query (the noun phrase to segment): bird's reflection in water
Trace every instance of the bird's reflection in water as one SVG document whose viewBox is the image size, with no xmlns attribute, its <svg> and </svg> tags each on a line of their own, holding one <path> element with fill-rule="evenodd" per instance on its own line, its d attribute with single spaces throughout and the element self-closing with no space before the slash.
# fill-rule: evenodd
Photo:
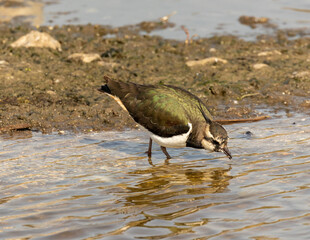
<svg viewBox="0 0 310 240">
<path fill-rule="evenodd" d="M 229 184 L 229 180 L 232 178 L 229 174 L 231 167 L 226 169 L 222 168 L 199 168 L 199 169 L 176 163 L 166 163 L 159 166 L 154 166 L 144 170 L 135 170 L 128 173 L 142 176 L 141 180 L 133 186 L 128 186 L 127 189 L 128 190 L 126 199 L 128 205 L 139 204 L 152 203 L 152 206 L 158 205 L 160 206 L 164 203 L 158 200 L 168 199 L 172 200 L 176 196 L 181 196 L 193 198 L 198 195 L 222 192 L 226 189 Z"/>
<path fill-rule="evenodd" d="M 215 204 L 210 200 L 210 196 L 215 193 L 220 193 L 225 191 L 229 185 L 231 167 L 226 168 L 207 168 L 204 166 L 191 166 L 184 164 L 171 163 L 158 166 L 152 166 L 146 169 L 130 171 L 128 174 L 140 178 L 132 185 L 127 185 L 126 190 L 118 200 L 118 204 L 122 203 L 122 212 L 132 212 L 132 217 L 131 221 L 127 217 L 125 225 L 117 230 L 110 233 L 112 235 L 116 235 L 126 229 L 131 228 L 143 227 L 143 231 L 147 236 L 147 229 L 152 229 L 151 225 L 155 221 L 157 225 L 162 225 L 158 228 L 164 228 L 170 232 L 166 235 L 161 236 L 166 237 L 178 235 L 179 232 L 190 231 L 196 225 L 197 217 L 191 217 L 191 214 Z M 207 224 L 209 216 L 205 216 L 199 219 L 197 224 Z M 167 220 L 171 221 L 176 221 L 174 226 L 164 226 Z M 187 217 L 186 221 L 180 220 L 180 217 Z"/>
</svg>

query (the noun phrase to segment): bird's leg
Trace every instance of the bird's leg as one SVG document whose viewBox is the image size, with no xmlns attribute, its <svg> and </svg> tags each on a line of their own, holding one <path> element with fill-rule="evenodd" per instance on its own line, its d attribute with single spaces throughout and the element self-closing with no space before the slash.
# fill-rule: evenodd
<svg viewBox="0 0 310 240">
<path fill-rule="evenodd" d="M 167 153 L 166 147 L 161 146 L 161 149 L 165 155 L 166 155 L 167 159 L 171 159 L 171 157 L 168 152 Z"/>
<path fill-rule="evenodd" d="M 145 153 L 147 153 L 149 158 L 151 158 L 152 152 L 152 140 L 150 137 L 149 143 L 149 147 L 147 152 Z"/>
<path fill-rule="evenodd" d="M 152 162 L 152 160 L 150 156 L 148 159 L 148 163 L 152 166 L 154 167 L 155 166 Z"/>
</svg>

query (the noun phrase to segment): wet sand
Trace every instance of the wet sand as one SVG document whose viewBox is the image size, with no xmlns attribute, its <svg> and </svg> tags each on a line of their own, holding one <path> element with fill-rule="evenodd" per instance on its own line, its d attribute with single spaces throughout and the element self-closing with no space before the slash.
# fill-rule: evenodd
<svg viewBox="0 0 310 240">
<path fill-rule="evenodd" d="M 143 22 L 139 24 L 117 28 L 95 25 L 52 27 L 41 27 L 36 30 L 47 33 L 60 42 L 62 51 L 45 48 L 13 48 L 9 45 L 34 28 L 26 25 L 17 27 L 2 25 L 0 29 L 0 80 L 0 130 L 4 131 L 18 125 L 33 130 L 45 132 L 68 130 L 83 132 L 131 128 L 137 127 L 134 121 L 115 102 L 97 90 L 103 83 L 103 76 L 107 75 L 112 78 L 144 84 L 172 84 L 186 89 L 202 98 L 207 104 L 216 118 L 224 119 L 253 117 L 259 115 L 257 109 L 263 106 L 276 110 L 299 111 L 310 114 L 310 73 L 309 69 L 310 55 L 310 39 L 302 36 L 302 32 L 278 30 L 275 37 L 261 36 L 255 41 L 249 42 L 233 36 L 217 36 L 210 38 L 192 39 L 186 42 L 186 34 L 183 41 L 169 40 L 156 36 L 145 35 L 144 33 L 172 26 L 170 22 Z M 75 53 L 97 53 L 100 57 L 89 63 L 67 57 Z M 296 39 L 290 40 L 293 35 Z"/>
</svg>

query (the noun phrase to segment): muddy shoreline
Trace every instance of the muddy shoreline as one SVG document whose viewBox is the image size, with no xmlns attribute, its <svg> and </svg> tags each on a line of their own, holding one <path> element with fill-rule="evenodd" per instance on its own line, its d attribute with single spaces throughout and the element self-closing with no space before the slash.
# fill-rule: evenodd
<svg viewBox="0 0 310 240">
<path fill-rule="evenodd" d="M 144 33 L 168 27 L 170 23 L 152 22 L 144 22 L 136 25 L 119 28 L 95 25 L 52 27 L 39 27 L 38 31 L 47 33 L 60 42 L 62 51 L 46 48 L 12 48 L 10 44 L 34 29 L 26 25 L 16 27 L 0 25 L 0 130 L 4 131 L 15 125 L 25 126 L 29 129 L 47 132 L 67 130 L 79 132 L 97 131 L 114 129 L 135 128 L 137 124 L 115 102 L 96 90 L 103 84 L 103 74 L 116 79 L 144 84 L 170 84 L 182 87 L 201 97 L 207 104 L 216 118 L 227 119 L 252 117 L 260 114 L 255 110 L 263 106 L 274 110 L 302 111 L 310 115 L 310 37 L 299 37 L 294 40 L 288 40 L 291 33 L 279 30 L 275 36 L 260 36 L 256 41 L 248 42 L 233 36 L 217 36 L 210 38 L 195 39 L 188 42 L 164 39 L 157 36 L 151 36 Z M 73 53 L 96 53 L 99 57 L 88 63 L 76 58 L 68 58 Z"/>
</svg>

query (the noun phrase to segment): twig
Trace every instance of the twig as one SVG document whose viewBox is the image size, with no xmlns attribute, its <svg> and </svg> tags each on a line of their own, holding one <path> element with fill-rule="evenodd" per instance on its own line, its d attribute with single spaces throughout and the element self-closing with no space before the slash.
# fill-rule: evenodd
<svg viewBox="0 0 310 240">
<path fill-rule="evenodd" d="M 26 130 L 30 130 L 31 126 L 30 124 L 16 124 L 14 125 L 9 125 L 4 127 L 0 127 L 0 133 L 5 132 L 13 131 L 16 130 L 14 131 L 20 130 L 18 131 Z"/>
<path fill-rule="evenodd" d="M 241 96 L 240 99 L 241 100 L 244 98 L 254 96 L 261 94 L 257 92 L 258 93 L 252 93 L 246 94 Z"/>
<path fill-rule="evenodd" d="M 252 122 L 260 121 L 263 120 L 268 119 L 271 117 L 269 116 L 260 116 L 258 117 L 242 119 L 222 119 L 214 120 L 217 122 L 224 125 L 239 123 Z"/>
<path fill-rule="evenodd" d="M 190 37 L 188 29 L 183 25 L 181 27 L 184 32 L 185 32 L 186 36 L 185 45 L 186 43 L 186 45 L 190 43 Z"/>
</svg>

